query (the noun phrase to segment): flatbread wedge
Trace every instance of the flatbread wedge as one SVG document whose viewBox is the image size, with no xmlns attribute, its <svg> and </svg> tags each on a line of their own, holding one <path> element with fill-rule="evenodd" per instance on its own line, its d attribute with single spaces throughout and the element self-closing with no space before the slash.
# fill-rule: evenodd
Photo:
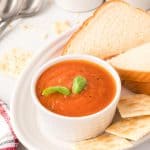
<svg viewBox="0 0 150 150">
<path fill-rule="evenodd" d="M 121 150 L 127 148 L 132 147 L 132 143 L 127 140 L 111 134 L 104 133 L 104 134 L 98 137 L 93 139 L 80 142 L 75 145 L 74 150 Z"/>
<path fill-rule="evenodd" d="M 150 115 L 150 96 L 146 95 L 138 94 L 129 98 L 123 99 L 122 99 L 119 101 L 118 108 L 122 118 L 134 117 L 146 115 Z"/>
<path fill-rule="evenodd" d="M 139 140 L 141 138 L 150 132 L 150 116 L 141 116 L 139 117 L 123 119 L 113 124 L 109 127 L 106 130 L 107 133 L 113 134 L 117 136 L 121 136 L 120 137 L 135 141 Z"/>
</svg>

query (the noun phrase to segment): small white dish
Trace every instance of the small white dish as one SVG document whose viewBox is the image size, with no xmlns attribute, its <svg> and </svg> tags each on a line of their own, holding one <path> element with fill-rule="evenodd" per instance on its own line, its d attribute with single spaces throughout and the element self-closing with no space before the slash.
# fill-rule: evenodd
<svg viewBox="0 0 150 150">
<path fill-rule="evenodd" d="M 138 8 L 144 9 L 145 10 L 149 10 L 150 8 L 150 0 L 124 0 L 127 2 Z"/>
<path fill-rule="evenodd" d="M 73 29 L 67 33 L 63 35 L 52 43 L 45 46 L 45 48 L 43 49 L 35 55 L 30 65 L 27 67 L 18 81 L 18 83 L 12 96 L 10 108 L 11 122 L 15 133 L 19 140 L 27 149 L 36 150 L 50 150 L 48 149 L 55 150 L 73 150 L 73 147 L 74 143 L 72 142 L 66 142 L 62 140 L 55 139 L 53 135 L 51 134 L 47 136 L 42 130 L 39 125 L 38 116 L 35 105 L 32 100 L 30 87 L 32 78 L 34 73 L 44 64 L 51 59 L 62 54 L 61 49 L 66 42 L 70 37 L 71 35 L 78 27 Z M 150 139 L 150 134 L 149 134 L 143 138 L 135 143 L 134 147 Z M 124 95 L 129 94 L 129 91 L 125 91 L 123 90 Z M 116 120 L 116 115 L 115 118 Z"/>
<path fill-rule="evenodd" d="M 96 8 L 101 5 L 104 1 L 105 0 L 55 0 L 57 5 L 63 8 L 63 9 L 68 10 L 74 12 L 83 12 L 91 10 Z"/>
<path fill-rule="evenodd" d="M 37 71 L 33 77 L 33 79 L 31 85 L 31 94 L 35 104 L 37 108 L 37 112 L 39 116 L 39 119 L 40 125 L 44 132 L 48 135 L 52 134 L 55 138 L 58 138 L 63 140 L 74 141 L 79 141 L 91 138 L 96 136 L 103 132 L 108 126 L 112 122 L 120 96 L 121 90 L 121 84 L 119 76 L 117 72 L 106 62 L 105 61 L 93 56 L 87 55 L 83 55 L 80 54 L 76 55 L 70 55 L 60 56 L 56 58 L 52 59 L 45 64 Z M 43 73 L 44 72 L 50 67 L 61 62 L 67 61 L 68 60 L 82 60 L 87 61 L 91 63 L 96 64 L 101 67 L 105 68 L 111 75 L 115 82 L 116 90 L 114 97 L 111 103 L 103 109 L 99 111 L 96 113 L 90 115 L 78 117 L 73 117 L 63 116 L 59 114 L 54 113 L 45 108 L 40 102 L 37 97 L 36 92 L 36 85 L 39 78 Z"/>
</svg>

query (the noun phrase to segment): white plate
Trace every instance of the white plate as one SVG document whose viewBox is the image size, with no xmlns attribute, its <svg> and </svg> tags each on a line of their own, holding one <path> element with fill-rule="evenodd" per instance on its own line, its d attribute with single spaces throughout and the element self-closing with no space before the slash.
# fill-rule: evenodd
<svg viewBox="0 0 150 150">
<path fill-rule="evenodd" d="M 38 117 L 36 111 L 35 105 L 33 103 L 31 96 L 30 89 L 30 85 L 33 73 L 43 64 L 48 61 L 48 60 L 61 54 L 61 48 L 66 42 L 74 31 L 75 31 L 77 27 L 76 27 L 64 35 L 61 36 L 61 37 L 50 44 L 46 46 L 46 48 L 40 51 L 33 59 L 31 63 L 26 69 L 23 73 L 19 80 L 12 98 L 11 107 L 11 119 L 14 131 L 19 139 L 28 149 L 43 150 L 49 150 L 47 149 L 56 150 L 71 150 L 72 148 L 73 143 L 66 143 L 66 142 L 55 139 L 54 139 L 53 135 L 49 135 L 49 137 L 46 136 L 41 130 L 38 121 Z M 150 138 L 150 134 L 144 138 L 136 143 L 135 145 L 137 145 L 145 141 L 145 140 Z"/>
</svg>

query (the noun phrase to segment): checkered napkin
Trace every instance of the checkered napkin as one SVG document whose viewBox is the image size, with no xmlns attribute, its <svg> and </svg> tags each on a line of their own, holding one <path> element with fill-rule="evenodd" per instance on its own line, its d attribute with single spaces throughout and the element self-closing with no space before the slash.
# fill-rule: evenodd
<svg viewBox="0 0 150 150">
<path fill-rule="evenodd" d="M 18 143 L 18 141 L 12 129 L 10 121 L 9 112 L 8 106 L 2 101 L 0 99 L 0 150 L 16 150 Z"/>
</svg>

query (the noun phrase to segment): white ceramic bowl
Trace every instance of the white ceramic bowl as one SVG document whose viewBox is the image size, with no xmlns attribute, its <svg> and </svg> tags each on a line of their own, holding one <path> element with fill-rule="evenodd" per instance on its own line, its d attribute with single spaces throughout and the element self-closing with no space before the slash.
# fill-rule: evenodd
<svg viewBox="0 0 150 150">
<path fill-rule="evenodd" d="M 124 0 L 127 2 L 138 8 L 140 8 L 146 10 L 150 9 L 150 0 Z"/>
<path fill-rule="evenodd" d="M 68 55 L 64 56 L 60 56 L 56 58 L 51 60 L 41 67 L 36 73 L 33 77 L 33 79 L 31 85 L 31 91 L 32 97 L 34 102 L 37 107 L 38 119 L 39 119 L 40 127 L 42 130 L 47 136 L 52 135 L 57 138 L 59 138 L 63 140 L 74 141 L 78 141 L 94 137 L 103 132 L 105 129 L 111 122 L 115 113 L 117 104 L 118 104 L 119 99 L 121 90 L 121 84 L 120 79 L 117 73 L 109 64 L 102 60 L 96 57 L 87 55 Z M 116 92 L 114 97 L 111 103 L 106 107 L 102 110 L 94 114 L 78 117 L 69 117 L 56 114 L 46 109 L 39 101 L 36 95 L 36 94 L 35 90 L 37 81 L 39 77 L 46 69 L 55 64 L 65 61 L 66 60 L 85 60 L 90 62 L 95 63 L 105 68 L 111 74 L 115 81 L 116 87 Z"/>
<path fill-rule="evenodd" d="M 57 4 L 64 9 L 67 10 L 75 12 L 81 12 L 88 11 L 94 9 L 104 2 L 104 0 L 54 0 L 56 1 L 56 5 Z"/>
</svg>

